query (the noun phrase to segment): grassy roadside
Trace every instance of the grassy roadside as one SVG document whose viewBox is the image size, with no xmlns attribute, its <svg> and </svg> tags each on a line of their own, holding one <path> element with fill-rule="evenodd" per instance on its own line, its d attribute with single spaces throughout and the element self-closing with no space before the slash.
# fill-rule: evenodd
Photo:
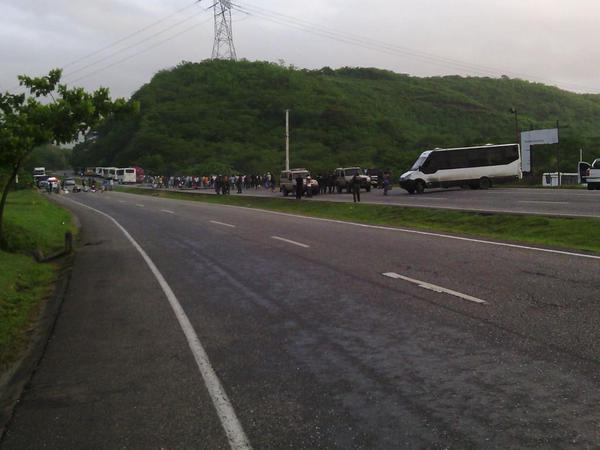
<svg viewBox="0 0 600 450">
<path fill-rule="evenodd" d="M 586 218 L 570 218 L 469 212 L 381 205 L 325 202 L 313 201 L 297 201 L 280 198 L 265 198 L 237 196 L 222 196 L 118 187 L 119 191 L 135 194 L 248 207 L 316 217 L 379 225 L 443 232 L 560 248 L 571 250 L 579 250 L 600 253 L 600 219 Z"/>
<path fill-rule="evenodd" d="M 38 263 L 31 255 L 37 250 L 47 255 L 61 249 L 64 244 L 64 234 L 66 230 L 75 231 L 70 214 L 65 210 L 51 203 L 40 194 L 30 191 L 20 191 L 9 194 L 6 207 L 4 225 L 10 252 L 0 251 L 0 327 L 0 373 L 16 359 L 27 343 L 28 334 L 38 315 L 44 301 L 52 292 L 58 266 L 50 263 Z"/>
</svg>

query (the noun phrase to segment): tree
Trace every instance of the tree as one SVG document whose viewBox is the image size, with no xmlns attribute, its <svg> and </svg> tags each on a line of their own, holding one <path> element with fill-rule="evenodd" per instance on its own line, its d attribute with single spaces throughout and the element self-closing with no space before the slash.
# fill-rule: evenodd
<svg viewBox="0 0 600 450">
<path fill-rule="evenodd" d="M 50 70 L 48 76 L 38 77 L 19 76 L 20 85 L 27 87 L 28 94 L 0 93 L 0 167 L 6 171 L 7 179 L 0 187 L 2 191 L 0 202 L 0 248 L 5 249 L 6 243 L 2 228 L 4 211 L 8 193 L 23 163 L 37 146 L 53 142 L 59 144 L 71 142 L 107 116 L 138 106 L 121 99 L 112 102 L 107 88 L 101 88 L 89 94 L 82 88 L 70 88 L 59 83 L 62 73 L 60 69 Z"/>
</svg>

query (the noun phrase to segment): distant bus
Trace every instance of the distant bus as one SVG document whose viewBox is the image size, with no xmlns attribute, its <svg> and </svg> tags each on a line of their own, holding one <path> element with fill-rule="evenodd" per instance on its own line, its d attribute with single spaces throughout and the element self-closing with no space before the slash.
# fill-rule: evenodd
<svg viewBox="0 0 600 450">
<path fill-rule="evenodd" d="M 116 167 L 102 167 L 102 174 L 101 176 L 106 179 L 112 179 L 116 181 L 117 177 L 116 173 L 117 169 Z"/>
<path fill-rule="evenodd" d="M 137 181 L 135 168 L 120 168 L 116 170 L 117 177 L 117 181 L 122 184 L 136 183 Z"/>
<path fill-rule="evenodd" d="M 485 189 L 491 187 L 493 182 L 510 180 L 522 178 L 520 148 L 518 144 L 489 145 L 446 149 L 436 149 L 423 152 L 409 171 L 400 176 L 400 186 L 410 193 L 421 193 L 427 188 L 461 186 Z"/>
<path fill-rule="evenodd" d="M 43 167 L 35 167 L 33 170 L 33 175 L 34 177 L 41 176 L 45 176 L 46 174 L 45 168 Z"/>
</svg>

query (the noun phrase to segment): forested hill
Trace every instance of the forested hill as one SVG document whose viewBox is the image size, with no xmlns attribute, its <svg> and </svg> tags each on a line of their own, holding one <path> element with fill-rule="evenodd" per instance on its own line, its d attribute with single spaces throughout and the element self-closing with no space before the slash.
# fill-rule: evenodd
<svg viewBox="0 0 600 450">
<path fill-rule="evenodd" d="M 504 77 L 497 79 L 452 76 L 421 78 L 370 68 L 303 70 L 265 62 L 211 60 L 200 63 L 183 63 L 173 69 L 161 71 L 135 93 L 132 99 L 140 101 L 140 113 L 124 120 L 107 122 L 98 129 L 99 139 L 75 147 L 73 160 L 76 166 L 98 165 L 113 166 L 139 165 L 154 173 L 208 173 L 234 171 L 249 173 L 280 170 L 284 163 L 285 109 L 291 109 L 291 165 L 307 167 L 315 171 L 329 170 L 342 165 L 389 168 L 397 173 L 409 166 L 418 153 L 429 148 L 515 142 L 515 123 L 511 108 L 517 108 L 521 129 L 554 127 L 558 119 L 565 128 L 561 130 L 560 160 L 562 171 L 574 171 L 580 148 L 584 148 L 590 156 L 600 157 L 600 96 L 576 94 L 540 84 Z M 538 148 L 533 157 L 537 170 L 556 169 L 556 148 Z"/>
</svg>

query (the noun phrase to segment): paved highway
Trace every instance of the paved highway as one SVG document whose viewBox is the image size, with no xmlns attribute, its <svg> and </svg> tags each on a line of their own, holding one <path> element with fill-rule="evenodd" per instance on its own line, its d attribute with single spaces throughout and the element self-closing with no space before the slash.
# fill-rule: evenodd
<svg viewBox="0 0 600 450">
<path fill-rule="evenodd" d="M 230 207 L 113 193 L 70 195 L 59 200 L 78 214 L 84 227 L 69 290 L 48 351 L 18 409 L 1 448 L 193 448 L 514 448 L 594 448 L 600 441 L 600 330 L 600 258 L 449 237 L 441 235 L 364 226 Z"/>
<path fill-rule="evenodd" d="M 405 206 L 489 212 L 503 212 L 525 214 L 550 215 L 573 217 L 600 217 L 600 192 L 583 190 L 567 189 L 500 188 L 485 190 L 453 189 L 443 189 L 427 190 L 423 195 L 412 195 L 395 186 L 388 196 L 384 196 L 382 190 L 374 190 L 369 193 L 361 191 L 361 202 Z M 352 194 L 343 193 L 314 196 L 311 200 L 326 201 L 337 201 L 352 202 Z M 277 192 L 272 192 L 264 189 L 244 191 L 243 195 L 279 197 L 283 194 Z M 214 191 L 206 189 L 193 192 L 214 194 Z M 237 195 L 234 189 L 231 195 Z"/>
</svg>

